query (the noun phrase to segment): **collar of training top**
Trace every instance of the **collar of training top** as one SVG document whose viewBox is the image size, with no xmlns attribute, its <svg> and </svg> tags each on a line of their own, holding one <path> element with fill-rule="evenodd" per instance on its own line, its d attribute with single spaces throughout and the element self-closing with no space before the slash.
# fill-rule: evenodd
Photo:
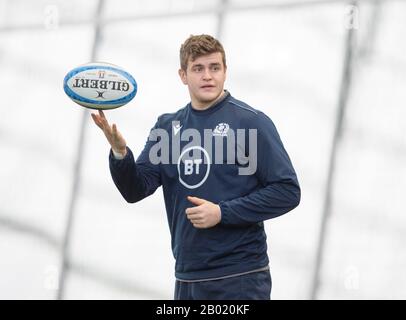
<svg viewBox="0 0 406 320">
<path fill-rule="evenodd" d="M 223 106 L 225 101 L 231 96 L 229 92 L 226 90 L 224 90 L 225 93 L 223 97 L 213 105 L 210 107 L 204 110 L 198 110 L 193 108 L 191 104 L 191 101 L 188 105 L 189 110 L 194 114 L 199 115 L 206 115 L 214 112 L 219 109 Z"/>
</svg>

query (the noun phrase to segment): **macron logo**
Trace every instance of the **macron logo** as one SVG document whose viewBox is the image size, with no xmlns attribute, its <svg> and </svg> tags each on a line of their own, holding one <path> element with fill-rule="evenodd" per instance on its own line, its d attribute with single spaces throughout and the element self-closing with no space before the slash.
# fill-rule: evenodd
<svg viewBox="0 0 406 320">
<path fill-rule="evenodd" d="M 176 122 L 178 123 L 173 122 L 173 131 L 175 136 L 176 136 L 182 127 L 182 124 L 181 126 L 179 122 Z"/>
</svg>

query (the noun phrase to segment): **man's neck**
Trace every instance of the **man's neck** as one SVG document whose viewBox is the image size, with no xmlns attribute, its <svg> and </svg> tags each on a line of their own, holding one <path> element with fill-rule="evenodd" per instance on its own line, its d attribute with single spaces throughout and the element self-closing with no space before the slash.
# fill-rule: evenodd
<svg viewBox="0 0 406 320">
<path fill-rule="evenodd" d="M 214 105 L 220 100 L 223 98 L 226 92 L 225 90 L 222 90 L 221 94 L 214 100 L 210 102 L 205 104 L 203 103 L 199 103 L 195 101 L 192 100 L 191 104 L 194 110 L 195 109 L 201 111 L 208 109 Z"/>
</svg>

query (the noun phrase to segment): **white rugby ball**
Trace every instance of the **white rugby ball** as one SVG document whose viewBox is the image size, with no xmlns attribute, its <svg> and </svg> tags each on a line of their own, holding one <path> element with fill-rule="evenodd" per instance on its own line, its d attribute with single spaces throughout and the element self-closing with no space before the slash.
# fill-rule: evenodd
<svg viewBox="0 0 406 320">
<path fill-rule="evenodd" d="M 118 108 L 128 103 L 133 99 L 137 92 L 137 84 L 134 78 L 127 72 L 121 68 L 112 64 L 101 62 L 95 62 L 79 66 L 68 72 L 64 79 L 63 87 L 66 94 L 76 103 L 87 108 L 104 110 Z"/>
</svg>

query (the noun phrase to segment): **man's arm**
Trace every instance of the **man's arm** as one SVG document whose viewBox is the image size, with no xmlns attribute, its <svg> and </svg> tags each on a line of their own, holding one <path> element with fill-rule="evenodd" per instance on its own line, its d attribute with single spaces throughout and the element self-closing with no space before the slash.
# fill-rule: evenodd
<svg viewBox="0 0 406 320">
<path fill-rule="evenodd" d="M 154 165 L 150 163 L 148 159 L 149 147 L 149 142 L 147 142 L 145 147 L 139 158 L 135 162 L 132 151 L 127 147 L 126 155 L 122 160 L 116 159 L 111 149 L 109 159 L 110 172 L 113 180 L 116 186 L 126 201 L 130 203 L 135 203 L 154 193 L 161 184 L 159 165 Z M 146 159 L 144 155 L 148 156 Z"/>
<path fill-rule="evenodd" d="M 260 222 L 269 219 L 274 218 L 290 211 L 296 207 L 300 203 L 301 192 L 294 168 L 284 147 L 277 131 L 272 121 L 264 114 L 259 114 L 257 121 L 258 130 L 257 135 L 258 142 L 257 151 L 257 168 L 256 175 L 263 187 L 251 193 L 246 196 L 226 201 L 222 201 L 218 204 L 221 210 L 221 223 L 225 225 L 235 225 Z"/>
</svg>

